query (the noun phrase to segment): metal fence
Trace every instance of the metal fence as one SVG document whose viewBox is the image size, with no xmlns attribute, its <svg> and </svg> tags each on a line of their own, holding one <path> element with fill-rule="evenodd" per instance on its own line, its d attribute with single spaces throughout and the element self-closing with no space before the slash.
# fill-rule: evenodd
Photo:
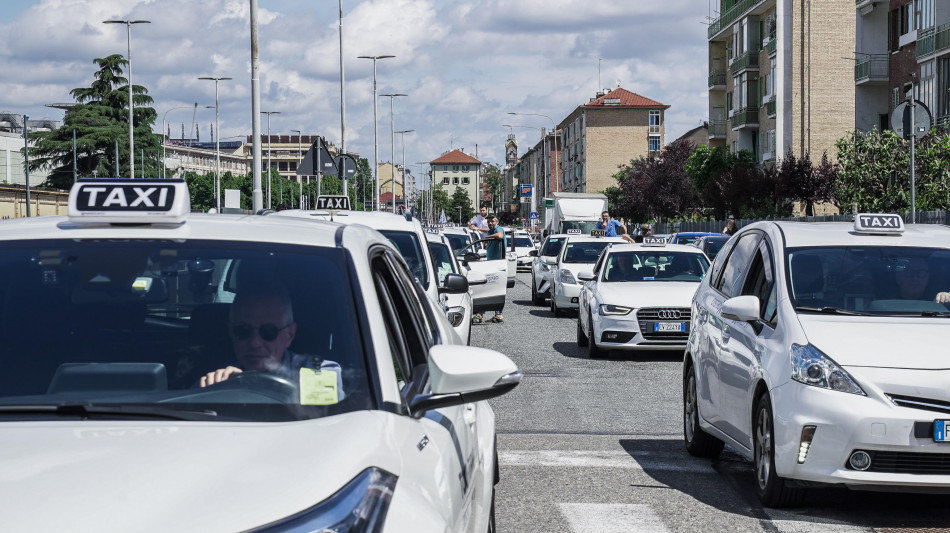
<svg viewBox="0 0 950 533">
<path fill-rule="evenodd" d="M 721 233 L 728 223 L 724 219 L 714 221 L 686 221 L 666 223 L 657 223 L 652 226 L 654 234 L 668 234 L 678 232 L 698 232 Z M 853 222 L 853 214 L 830 215 L 803 217 L 783 217 L 763 219 L 736 219 L 736 223 L 739 228 L 763 220 L 806 222 Z M 947 225 L 950 220 L 950 210 L 937 210 L 933 211 L 917 211 L 916 222 L 920 224 L 936 224 Z M 909 224 L 911 219 L 910 212 L 902 213 L 905 224 Z"/>
</svg>

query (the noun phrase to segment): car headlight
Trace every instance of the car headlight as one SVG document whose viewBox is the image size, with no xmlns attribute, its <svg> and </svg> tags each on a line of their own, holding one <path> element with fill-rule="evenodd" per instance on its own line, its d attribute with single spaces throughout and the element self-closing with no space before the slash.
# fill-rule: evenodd
<svg viewBox="0 0 950 533">
<path fill-rule="evenodd" d="M 599 314 L 603 316 L 618 315 L 626 315 L 630 313 L 633 309 L 628 307 L 606 304 L 600 304 L 599 309 Z"/>
<path fill-rule="evenodd" d="M 807 385 L 860 395 L 867 395 L 848 373 L 830 358 L 812 345 L 804 345 L 793 344 L 791 350 L 792 379 Z"/>
<path fill-rule="evenodd" d="M 305 511 L 253 531 L 259 533 L 286 533 L 302 531 L 316 531 L 330 533 L 377 533 L 382 531 L 388 509 L 397 480 L 397 476 L 376 468 L 368 468 L 328 499 Z"/>
<path fill-rule="evenodd" d="M 453 327 L 458 327 L 462 322 L 464 318 L 465 313 L 463 307 L 458 306 L 456 307 L 451 307 L 446 310 L 446 315 L 449 321 Z"/>
<path fill-rule="evenodd" d="M 551 266 L 546 263 L 540 260 L 539 264 L 539 268 L 541 271 L 548 272 L 551 270 Z"/>
<path fill-rule="evenodd" d="M 578 284 L 574 277 L 572 273 L 569 269 L 560 269 L 557 274 L 557 281 L 561 283 L 574 284 Z"/>
</svg>

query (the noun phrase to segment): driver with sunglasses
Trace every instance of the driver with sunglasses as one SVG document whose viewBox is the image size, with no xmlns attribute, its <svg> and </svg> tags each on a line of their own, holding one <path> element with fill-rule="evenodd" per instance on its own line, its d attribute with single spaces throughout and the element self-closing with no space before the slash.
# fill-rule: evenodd
<svg viewBox="0 0 950 533">
<path fill-rule="evenodd" d="M 278 375 L 296 382 L 301 367 L 315 367 L 318 361 L 320 371 L 327 370 L 336 372 L 338 401 L 343 399 L 342 372 L 338 363 L 317 358 L 313 356 L 293 353 L 288 349 L 295 337 L 297 325 L 294 319 L 290 295 L 286 289 L 280 286 L 250 288 L 237 293 L 230 311 L 229 332 L 238 366 L 229 366 L 208 373 L 200 378 L 199 386 L 204 387 L 225 381 L 233 374 L 249 371 L 266 372 Z"/>
</svg>

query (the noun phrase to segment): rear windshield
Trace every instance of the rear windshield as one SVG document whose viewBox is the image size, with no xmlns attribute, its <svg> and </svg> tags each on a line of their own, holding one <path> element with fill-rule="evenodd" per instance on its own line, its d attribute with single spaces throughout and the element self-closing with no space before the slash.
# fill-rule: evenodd
<svg viewBox="0 0 950 533">
<path fill-rule="evenodd" d="M 599 255 L 612 241 L 603 240 L 594 240 L 590 241 L 569 242 L 566 246 L 563 258 L 563 262 L 568 263 L 580 263 L 591 264 L 595 263 Z"/>
<path fill-rule="evenodd" d="M 0 414 L 9 404 L 31 404 L 53 409 L 60 405 L 80 405 L 89 418 L 143 417 L 192 420 L 282 421 L 313 418 L 371 407 L 371 395 L 346 255 L 340 249 L 254 243 L 198 241 L 119 241 L 45 240 L 6 242 L 0 249 L 0 335 Z M 201 387 L 200 377 L 232 365 L 244 371 L 215 386 Z"/>
<path fill-rule="evenodd" d="M 413 232 L 389 230 L 380 230 L 380 232 L 390 240 L 399 251 L 405 260 L 412 273 L 424 288 L 428 289 L 429 285 L 428 273 L 425 267 L 425 262 L 423 250 L 420 244 L 418 235 Z"/>
</svg>

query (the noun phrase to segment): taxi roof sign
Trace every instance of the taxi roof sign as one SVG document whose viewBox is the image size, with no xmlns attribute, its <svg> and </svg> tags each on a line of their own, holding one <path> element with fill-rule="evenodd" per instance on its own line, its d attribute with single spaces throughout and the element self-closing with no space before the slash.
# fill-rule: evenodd
<svg viewBox="0 0 950 533">
<path fill-rule="evenodd" d="M 350 200 L 348 196 L 344 195 L 324 195 L 318 196 L 316 208 L 319 210 L 350 210 Z"/>
<path fill-rule="evenodd" d="M 180 179 L 147 179 L 107 178 L 105 179 L 80 179 L 71 187 L 68 203 L 68 218 L 73 221 L 108 223 L 182 223 L 190 212 L 190 196 L 185 181 Z"/>
<path fill-rule="evenodd" d="M 605 230 L 603 229 L 594 229 L 590 231 L 590 235 L 596 237 L 604 237 L 605 235 Z"/>
<path fill-rule="evenodd" d="M 864 234 L 895 234 L 899 235 L 903 233 L 905 229 L 904 223 L 902 217 L 896 214 L 868 213 L 854 215 L 854 232 Z"/>
<path fill-rule="evenodd" d="M 648 237 L 643 238 L 642 244 L 645 246 L 662 247 L 666 246 L 667 242 L 665 238 L 661 237 Z"/>
<path fill-rule="evenodd" d="M 576 228 L 570 228 L 565 231 L 565 234 L 572 235 L 577 235 L 582 233 L 580 229 Z"/>
</svg>

